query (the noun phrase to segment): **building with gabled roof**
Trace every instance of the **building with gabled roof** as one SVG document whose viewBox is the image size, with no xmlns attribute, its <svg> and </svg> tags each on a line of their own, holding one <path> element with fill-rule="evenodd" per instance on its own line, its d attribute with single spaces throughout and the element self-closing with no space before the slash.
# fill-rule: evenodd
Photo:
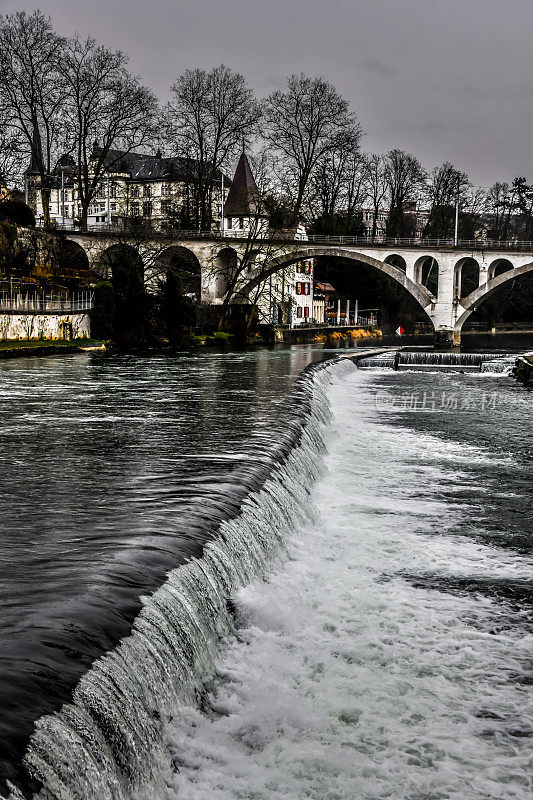
<svg viewBox="0 0 533 800">
<path fill-rule="evenodd" d="M 195 196 L 195 173 L 197 161 L 181 156 L 163 157 L 160 151 L 155 154 L 109 150 L 104 156 L 104 174 L 89 208 L 88 227 L 93 229 L 110 224 L 119 227 L 129 218 L 141 218 L 159 227 L 170 225 L 187 226 L 187 221 L 191 219 Z M 50 219 L 60 225 L 73 228 L 81 213 L 76 178 L 76 167 L 72 156 L 66 154 L 59 159 L 50 178 Z M 231 187 L 231 180 L 216 169 L 213 196 L 213 227 L 218 230 L 221 224 L 222 202 L 222 183 L 226 196 Z M 39 190 L 39 175 L 30 165 L 25 174 L 29 189 L 28 195 L 38 223 L 43 217 L 42 201 Z M 102 149 L 95 141 L 89 164 L 95 164 L 102 155 Z"/>
</svg>

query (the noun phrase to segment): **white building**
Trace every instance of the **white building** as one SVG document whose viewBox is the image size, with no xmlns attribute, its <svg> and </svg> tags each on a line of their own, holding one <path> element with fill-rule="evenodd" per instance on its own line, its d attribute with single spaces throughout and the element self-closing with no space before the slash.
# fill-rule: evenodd
<svg viewBox="0 0 533 800">
<path fill-rule="evenodd" d="M 128 218 L 141 218 L 157 227 L 173 226 L 188 227 L 194 215 L 195 197 L 194 160 L 183 157 L 163 157 L 159 151 L 154 155 L 110 150 L 105 159 L 106 168 L 88 210 L 88 228 L 93 229 L 108 225 L 121 226 Z M 51 220 L 60 226 L 75 227 L 81 217 L 81 207 L 75 173 L 75 162 L 71 156 L 65 155 L 58 162 L 50 178 L 49 208 Z M 37 170 L 31 164 L 26 173 L 28 189 L 28 202 L 32 207 L 38 223 L 43 220 L 43 210 Z M 219 228 L 222 210 L 222 172 L 216 171 L 212 205 L 213 227 Z M 95 142 L 91 156 L 91 163 L 99 156 L 101 150 Z M 224 195 L 228 193 L 232 182 L 224 176 Z"/>
</svg>

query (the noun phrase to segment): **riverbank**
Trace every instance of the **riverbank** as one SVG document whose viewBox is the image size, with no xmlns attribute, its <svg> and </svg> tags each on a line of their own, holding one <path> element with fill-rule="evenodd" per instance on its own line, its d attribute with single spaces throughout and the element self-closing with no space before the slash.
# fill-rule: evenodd
<svg viewBox="0 0 533 800">
<path fill-rule="evenodd" d="M 76 353 L 95 350 L 105 350 L 104 344 L 101 340 L 85 339 L 78 339 L 69 341 L 46 340 L 30 341 L 25 340 L 7 341 L 0 341 L 0 359 L 34 356 L 40 357 L 57 354 Z"/>
</svg>

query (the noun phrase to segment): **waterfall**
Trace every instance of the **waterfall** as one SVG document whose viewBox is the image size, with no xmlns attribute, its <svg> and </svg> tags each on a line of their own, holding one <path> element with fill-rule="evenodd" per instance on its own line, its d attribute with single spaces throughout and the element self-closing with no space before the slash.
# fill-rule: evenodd
<svg viewBox="0 0 533 800">
<path fill-rule="evenodd" d="M 395 369 L 396 353 L 387 352 L 374 356 L 360 359 L 357 365 L 359 369 L 374 368 L 391 369 Z"/>
<path fill-rule="evenodd" d="M 458 367 L 465 369 L 479 370 L 482 362 L 491 360 L 498 357 L 492 354 L 437 352 L 410 352 L 400 351 L 399 368 L 408 368 L 410 369 L 422 366 L 441 367 Z"/>
<path fill-rule="evenodd" d="M 313 518 L 310 492 L 322 469 L 323 435 L 330 413 L 325 391 L 331 372 L 325 368 L 331 361 L 305 369 L 287 403 L 280 410 L 280 429 L 272 432 L 273 445 L 266 462 L 258 466 L 257 487 L 245 497 L 236 516 L 222 522 L 216 535 L 204 546 L 202 555 L 169 572 L 166 582 L 151 596 L 143 598 L 143 607 L 133 625 L 132 631 L 116 648 L 94 663 L 77 685 L 72 700 L 57 713 L 39 718 L 24 760 L 31 776 L 43 786 L 34 796 L 38 800 L 129 800 L 157 778 L 159 761 L 171 758 L 165 750 L 163 728 L 179 711 L 180 705 L 201 701 L 204 684 L 213 676 L 220 643 L 233 632 L 231 598 L 236 590 L 262 575 L 275 558 L 283 558 L 285 538 L 294 525 Z M 353 363 L 339 359 L 333 370 L 352 371 Z M 11 787 L 11 800 L 24 797 L 17 788 Z"/>
<path fill-rule="evenodd" d="M 384 353 L 380 355 L 361 359 L 358 364 L 359 369 L 371 368 L 430 371 L 434 370 L 443 371 L 484 372 L 506 372 L 512 364 L 510 359 L 497 354 L 464 353 L 411 351 L 400 351 L 396 353 Z"/>
</svg>

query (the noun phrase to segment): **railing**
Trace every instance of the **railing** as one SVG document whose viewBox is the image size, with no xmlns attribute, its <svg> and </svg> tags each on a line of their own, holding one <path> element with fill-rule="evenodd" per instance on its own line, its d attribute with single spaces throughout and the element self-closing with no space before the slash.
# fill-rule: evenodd
<svg viewBox="0 0 533 800">
<path fill-rule="evenodd" d="M 455 242 L 453 238 L 386 237 L 382 236 L 371 237 L 366 235 L 356 236 L 335 236 L 315 234 L 304 237 L 287 232 L 271 231 L 266 236 L 258 235 L 254 238 L 271 242 L 282 241 L 334 245 L 363 245 L 367 247 L 395 247 L 438 248 L 474 249 L 533 250 L 533 241 L 481 239 L 462 239 Z M 221 239 L 238 240 L 247 239 L 250 234 L 245 230 L 207 230 L 203 231 L 193 230 L 160 230 L 154 229 L 152 233 L 154 238 L 171 239 L 207 239 L 216 240 Z M 102 223 L 97 225 L 92 225 L 86 235 L 103 234 L 119 234 L 128 237 L 128 229 L 123 225 Z M 54 222 L 51 229 L 81 233 L 80 229 L 70 222 L 64 223 Z"/>
<path fill-rule="evenodd" d="M 92 310 L 94 303 L 94 294 L 90 292 L 80 292 L 69 298 L 40 294 L 17 294 L 9 295 L 0 292 L 0 312 L 25 314 L 46 313 L 52 314 L 65 313 L 78 313 Z"/>
</svg>

